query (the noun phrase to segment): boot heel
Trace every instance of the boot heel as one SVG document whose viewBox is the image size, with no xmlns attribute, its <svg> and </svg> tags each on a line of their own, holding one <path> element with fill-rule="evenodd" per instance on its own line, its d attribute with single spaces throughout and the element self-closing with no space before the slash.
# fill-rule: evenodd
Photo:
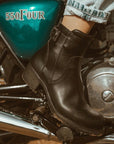
<svg viewBox="0 0 114 144">
<path fill-rule="evenodd" d="M 31 90 L 34 91 L 37 89 L 40 84 L 40 82 L 36 73 L 34 69 L 30 63 L 29 63 L 24 72 L 22 76 L 22 77 L 25 82 L 26 83 L 27 83 Z"/>
</svg>

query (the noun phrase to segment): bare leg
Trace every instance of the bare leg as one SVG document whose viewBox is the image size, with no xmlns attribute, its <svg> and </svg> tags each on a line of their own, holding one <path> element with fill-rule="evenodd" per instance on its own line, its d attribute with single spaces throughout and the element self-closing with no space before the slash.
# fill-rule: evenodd
<svg viewBox="0 0 114 144">
<path fill-rule="evenodd" d="M 92 28 L 94 24 L 94 22 L 89 22 L 77 16 L 64 16 L 62 23 L 65 27 L 72 31 L 72 30 L 77 29 L 85 33 L 89 33 Z"/>
</svg>

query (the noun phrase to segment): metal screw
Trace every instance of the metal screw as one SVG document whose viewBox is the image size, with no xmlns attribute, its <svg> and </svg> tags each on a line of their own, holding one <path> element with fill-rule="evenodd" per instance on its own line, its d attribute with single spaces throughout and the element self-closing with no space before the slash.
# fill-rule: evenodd
<svg viewBox="0 0 114 144">
<path fill-rule="evenodd" d="M 39 118 L 37 114 L 34 114 L 32 119 L 33 119 L 34 122 L 38 122 Z"/>
<path fill-rule="evenodd" d="M 111 57 L 108 62 L 111 66 L 114 66 L 114 57 Z"/>
<path fill-rule="evenodd" d="M 105 92 L 104 90 L 102 97 L 105 102 L 112 102 L 114 99 L 114 93 L 112 91 L 108 90 L 106 90 Z"/>
</svg>

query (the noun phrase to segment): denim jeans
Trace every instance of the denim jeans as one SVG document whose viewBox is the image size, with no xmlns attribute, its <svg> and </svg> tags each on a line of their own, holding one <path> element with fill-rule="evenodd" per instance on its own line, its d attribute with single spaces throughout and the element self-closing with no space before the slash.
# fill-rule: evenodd
<svg viewBox="0 0 114 144">
<path fill-rule="evenodd" d="M 66 7 L 64 13 L 64 15 L 76 15 L 88 21 L 92 21 L 98 23 L 107 23 L 109 17 L 111 13 L 114 9 L 114 0 L 67 0 Z"/>
</svg>

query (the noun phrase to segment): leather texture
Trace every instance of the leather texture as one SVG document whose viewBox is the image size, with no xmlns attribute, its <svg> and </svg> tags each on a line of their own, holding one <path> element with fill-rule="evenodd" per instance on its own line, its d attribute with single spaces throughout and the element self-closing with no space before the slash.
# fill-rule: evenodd
<svg viewBox="0 0 114 144">
<path fill-rule="evenodd" d="M 81 71 L 80 73 L 81 67 L 81 61 L 90 41 L 91 37 L 77 30 L 71 31 L 70 31 L 62 25 L 60 24 L 59 26 L 55 27 L 54 28 L 51 33 L 51 37 L 47 44 L 37 52 L 31 61 L 32 67 L 38 75 L 39 80 L 40 80 L 42 85 L 46 91 L 48 102 L 49 100 L 49 105 L 53 112 L 66 124 L 74 130 L 78 132 L 82 132 L 86 133 L 90 135 L 102 135 L 105 130 L 105 126 L 107 125 L 108 121 L 102 115 L 91 109 L 92 108 L 88 105 L 84 95 L 84 88 L 81 76 Z"/>
</svg>

